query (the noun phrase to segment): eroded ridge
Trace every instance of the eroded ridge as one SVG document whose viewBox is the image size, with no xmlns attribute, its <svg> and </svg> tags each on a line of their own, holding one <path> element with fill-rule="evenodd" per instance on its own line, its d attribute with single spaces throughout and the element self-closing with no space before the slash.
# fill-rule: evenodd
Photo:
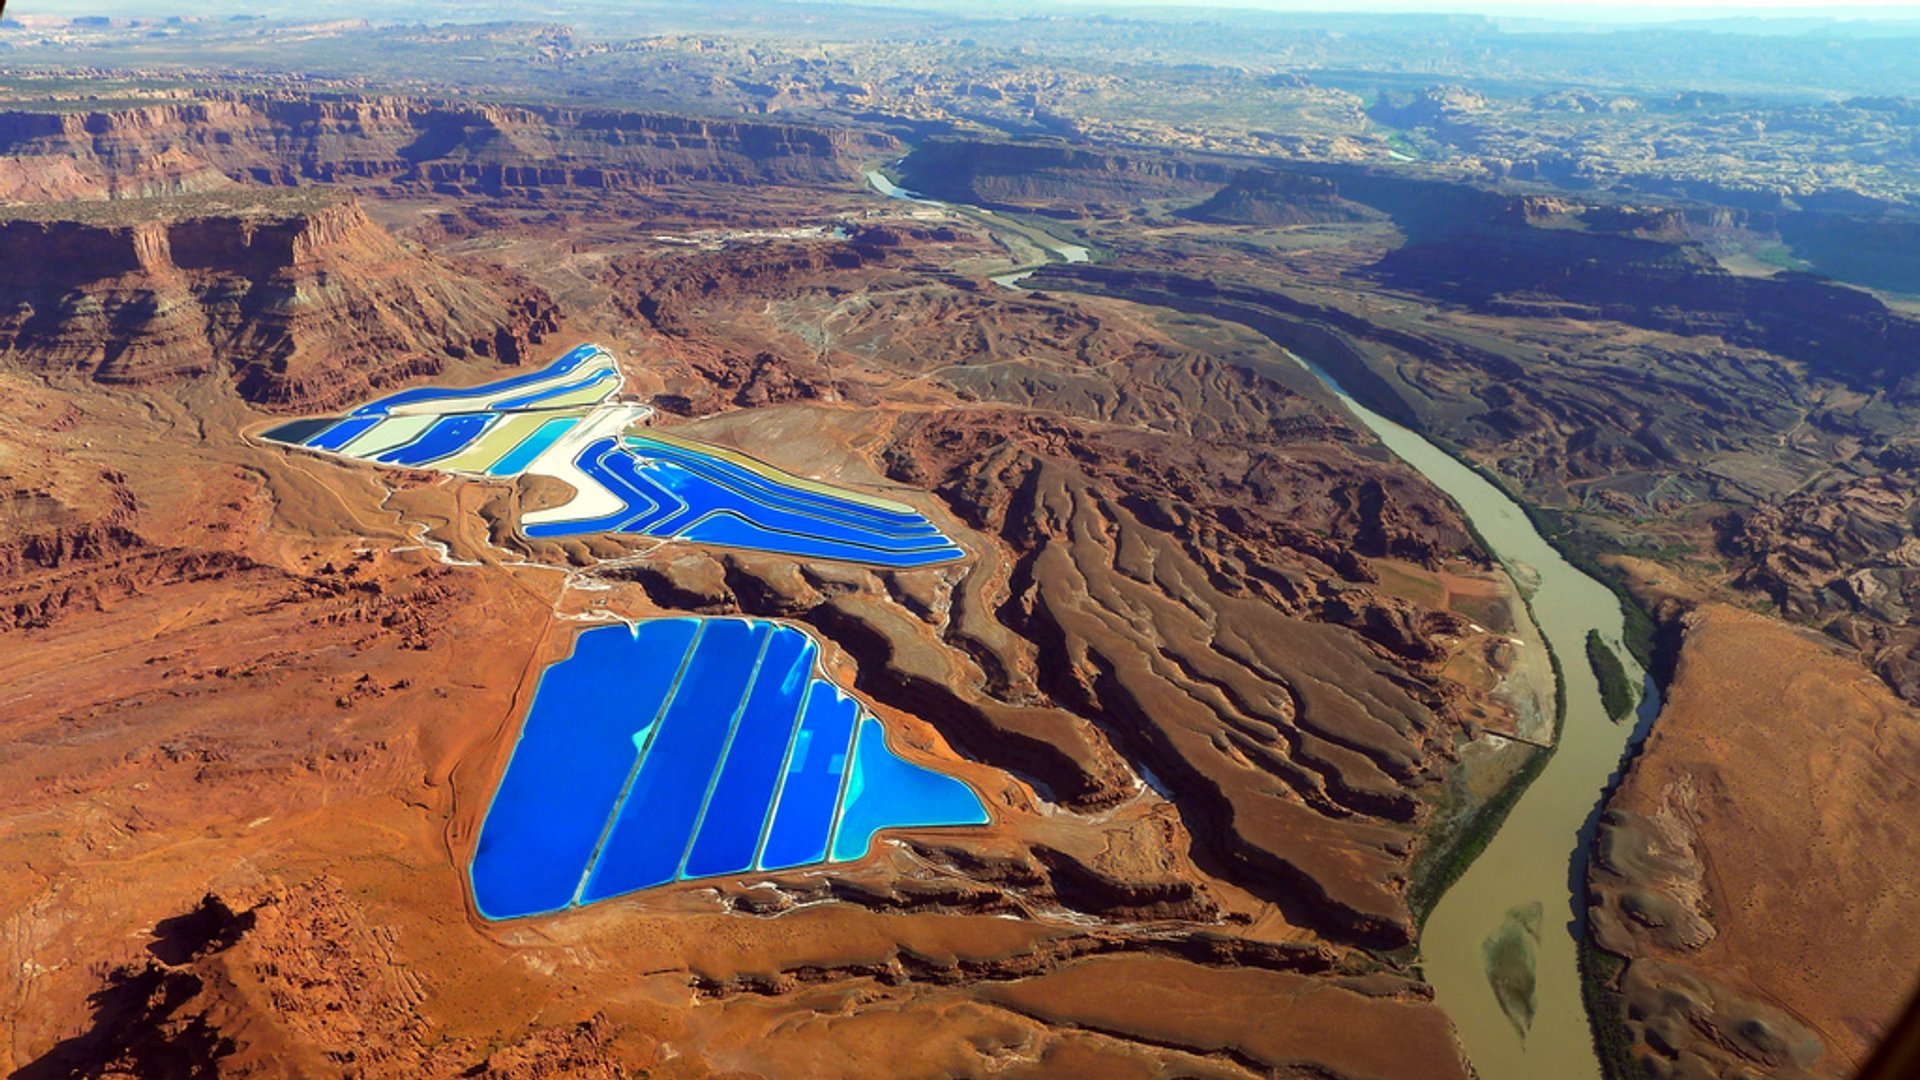
<svg viewBox="0 0 1920 1080">
<path fill-rule="evenodd" d="M 524 475 L 556 478 L 574 491 L 566 503 L 527 512 L 520 523 L 528 538 L 549 539 L 599 533 L 620 533 L 902 569 L 961 559 L 963 550 L 911 506 L 797 477 L 741 454 L 656 432 L 630 433 L 654 411 L 649 406 L 615 399 L 623 381 L 611 353 L 586 343 L 538 371 L 471 388 L 412 388 L 374 401 L 340 416 L 302 419 L 270 429 L 264 438 L 310 450 L 390 466 L 508 479 Z"/>
<path fill-rule="evenodd" d="M 861 859 L 879 831 L 890 828 L 983 825 L 990 819 L 980 799 L 965 783 L 895 755 L 880 723 L 859 702 L 816 673 L 818 647 L 803 631 L 764 619 L 661 618 L 580 633 L 570 656 L 546 669 L 511 759 L 483 824 L 469 873 L 476 907 L 487 918 L 502 919 L 551 912 L 677 881 Z"/>
</svg>

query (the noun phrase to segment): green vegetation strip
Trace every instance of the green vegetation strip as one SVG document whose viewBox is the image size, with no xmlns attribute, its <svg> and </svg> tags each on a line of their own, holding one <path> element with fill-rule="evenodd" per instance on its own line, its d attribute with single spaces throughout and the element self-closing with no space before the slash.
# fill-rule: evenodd
<svg viewBox="0 0 1920 1080">
<path fill-rule="evenodd" d="M 1635 1041 L 1625 1022 L 1626 1008 L 1623 995 L 1616 987 L 1627 963 L 1624 959 L 1602 948 L 1594 942 L 1590 933 L 1580 935 L 1577 955 L 1583 999 L 1589 1018 L 1596 1052 L 1603 1076 L 1611 1080 L 1623 1080 L 1644 1074 L 1635 1065 L 1631 1051 Z"/>
<path fill-rule="evenodd" d="M 1420 929 L 1440 898 L 1464 873 L 1491 842 L 1522 795 L 1548 764 L 1554 751 L 1550 748 L 1533 750 L 1504 786 L 1479 808 L 1471 813 L 1451 838 L 1430 847 L 1411 873 L 1407 902 Z M 1559 745 L 1567 713 L 1566 683 L 1558 654 L 1547 647 L 1555 683 L 1554 748 Z"/>
<path fill-rule="evenodd" d="M 1539 506 L 1517 492 L 1507 478 L 1473 459 L 1463 446 L 1440 435 L 1422 431 L 1423 436 L 1496 487 L 1521 509 L 1538 533 L 1576 569 L 1604 585 L 1620 599 L 1624 618 L 1623 644 L 1643 670 L 1654 677 L 1657 687 L 1664 691 L 1664 676 L 1670 671 L 1662 661 L 1673 657 L 1660 655 L 1663 648 L 1671 648 L 1675 643 L 1661 640 L 1661 633 L 1649 610 L 1633 595 L 1624 572 L 1600 557 L 1612 550 L 1606 537 L 1580 521 L 1576 513 Z M 1662 549 L 1627 553 L 1661 559 L 1681 552 Z M 1491 551 L 1475 531 L 1474 538 L 1485 551 Z"/>
<path fill-rule="evenodd" d="M 1597 629 L 1589 629 L 1586 641 L 1587 656 L 1597 679 L 1603 704 L 1609 717 L 1617 723 L 1631 715 L 1636 703 L 1635 691 L 1622 663 L 1618 657 L 1606 643 Z"/>
</svg>

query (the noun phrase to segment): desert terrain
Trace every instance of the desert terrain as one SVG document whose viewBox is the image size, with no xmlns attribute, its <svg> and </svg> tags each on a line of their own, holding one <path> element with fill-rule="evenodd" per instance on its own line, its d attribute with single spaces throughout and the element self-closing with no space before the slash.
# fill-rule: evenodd
<svg viewBox="0 0 1920 1080">
<path fill-rule="evenodd" d="M 1912 991 L 1915 829 L 1905 827 L 1920 719 L 1911 361 L 1920 353 L 1913 270 L 1895 241 L 1916 219 L 1910 104 L 1760 50 L 1804 100 L 1769 97 L 1726 75 L 1720 96 L 1685 102 L 1638 65 L 1586 82 L 1504 39 L 1488 71 L 1389 76 L 1381 39 L 1275 24 L 1273 49 L 1250 60 L 1231 21 L 1182 28 L 888 11 L 844 32 L 760 15 L 667 13 L 623 36 L 590 4 L 578 24 L 159 21 L 34 16 L 0 23 L 0 856 L 0 1063 L 10 1075 L 711 1076 L 901 1075 L 1469 1077 L 1476 1068 L 1422 966 L 1422 926 L 1561 738 L 1565 692 L 1527 606 L 1538 581 L 1500 560 L 1454 498 L 1387 447 L 1296 356 L 1495 482 L 1578 569 L 1616 591 L 1650 706 L 1618 732 L 1632 747 L 1580 833 L 1538 858 L 1568 868 L 1568 905 L 1526 925 L 1578 939 L 1599 1067 L 1616 1076 L 1849 1076 Z M 964 781 L 990 812 L 988 826 L 889 830 L 863 859 L 678 882 L 548 915 L 494 921 L 476 907 L 467 871 L 542 675 L 589 627 L 671 614 L 770 618 L 805 631 L 902 755 Z M 265 434 L 412 387 L 466 387 L 534 370 L 585 342 L 606 348 L 646 427 L 924 514 L 965 556 L 912 570 L 622 534 L 534 537 L 522 520 L 571 497 L 549 476 L 467 476 L 314 454 Z M 1854 79 L 1899 80 L 1860 42 Z"/>
</svg>

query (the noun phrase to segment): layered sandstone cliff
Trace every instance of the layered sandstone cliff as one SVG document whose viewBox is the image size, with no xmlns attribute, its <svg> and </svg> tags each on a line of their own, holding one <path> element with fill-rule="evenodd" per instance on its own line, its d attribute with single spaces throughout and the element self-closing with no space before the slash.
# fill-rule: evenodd
<svg viewBox="0 0 1920 1080">
<path fill-rule="evenodd" d="M 398 97 L 299 97 L 249 93 L 100 111 L 0 111 L 0 201 L 122 197 L 210 190 L 238 181 L 270 184 L 354 180 L 393 182 L 452 192 L 518 189 L 640 189 L 688 181 L 738 184 L 845 182 L 860 162 L 898 150 L 886 134 L 744 120 L 698 118 L 633 111 L 453 103 Z"/>
<path fill-rule="evenodd" d="M 932 196 L 996 207 L 1010 206 L 1098 213 L 1155 198 L 1203 197 L 1230 181 L 1241 168 L 1223 161 L 1145 153 L 1125 153 L 1055 142 L 1012 143 L 957 139 L 933 139 L 918 147 L 906 162 L 908 186 Z"/>
<path fill-rule="evenodd" d="M 63 204 L 16 210 L 0 220 L 0 358 L 36 371 L 77 373 L 103 383 L 144 384 L 209 375 L 231 376 L 248 399 L 272 406 L 326 406 L 346 401 L 394 379 L 437 371 L 446 360 L 476 354 L 517 364 L 526 346 L 554 327 L 552 306 L 537 291 L 474 280 L 440 260 L 406 248 L 372 222 L 352 199 L 333 194 L 249 195 L 148 200 L 101 209 Z"/>
</svg>

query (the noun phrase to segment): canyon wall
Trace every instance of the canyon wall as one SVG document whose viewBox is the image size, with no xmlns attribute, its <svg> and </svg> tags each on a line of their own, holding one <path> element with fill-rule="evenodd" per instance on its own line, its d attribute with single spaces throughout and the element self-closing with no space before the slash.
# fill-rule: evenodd
<svg viewBox="0 0 1920 1080">
<path fill-rule="evenodd" d="M 364 396 L 373 388 L 403 378 L 434 373 L 448 360 L 476 354 L 518 364 L 529 345 L 556 326 L 552 305 L 537 289 L 474 279 L 435 258 L 406 248 L 369 220 L 353 199 L 332 195 L 296 199 L 191 197 L 147 203 L 136 218 L 50 214 L 0 219 L 0 358 L 40 372 L 73 372 L 99 382 L 138 385 L 216 374 L 231 377 L 249 400 L 272 407 L 330 407 Z"/>
<path fill-rule="evenodd" d="M 854 176 L 858 164 L 899 150 L 886 134 L 758 121 L 685 117 L 626 110 L 471 104 L 396 97 L 306 97 L 238 94 L 104 111 L 0 111 L 0 201 L 122 197 L 213 190 L 236 181 L 270 184 L 371 179 L 453 192 L 517 189 L 641 189 L 684 182 L 743 184 L 844 182 Z"/>
</svg>

